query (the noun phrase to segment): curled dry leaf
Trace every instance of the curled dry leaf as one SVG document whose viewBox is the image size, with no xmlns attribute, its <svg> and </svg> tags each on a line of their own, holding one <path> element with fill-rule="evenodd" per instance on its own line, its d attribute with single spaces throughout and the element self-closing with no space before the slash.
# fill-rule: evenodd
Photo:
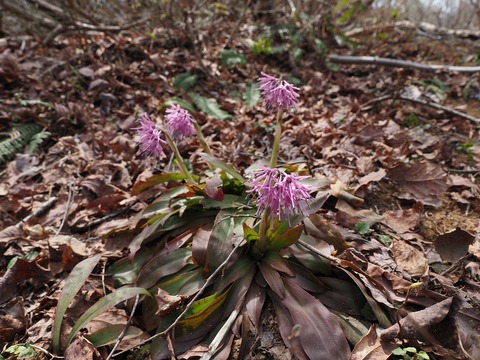
<svg viewBox="0 0 480 360">
<path fill-rule="evenodd" d="M 351 356 L 349 360 L 387 360 L 391 354 L 393 349 L 399 346 L 394 343 L 389 341 L 381 340 L 377 334 L 377 330 L 375 326 L 372 326 L 370 329 L 355 346 L 352 352 Z"/>
<path fill-rule="evenodd" d="M 475 238 L 472 234 L 457 227 L 454 231 L 443 234 L 437 237 L 434 242 L 435 251 L 436 250 L 443 260 L 448 261 L 454 263 L 464 256 L 468 254 L 469 250 L 469 246 L 473 244 Z"/>
<path fill-rule="evenodd" d="M 472 345 L 471 339 L 463 339 L 460 343 L 459 328 L 455 318 L 461 306 L 461 301 L 457 298 L 448 298 L 422 310 L 410 313 L 398 323 L 387 329 L 381 335 L 381 339 L 390 339 L 401 338 L 418 342 L 422 342 L 432 347 L 435 353 L 441 356 L 448 356 L 448 358 L 461 359 L 468 358 L 465 353 L 466 352 L 473 354 L 476 347 Z M 471 318 L 469 338 L 476 337 L 474 327 L 480 325 Z M 478 348 L 475 352 L 478 354 Z M 468 344 L 468 347 L 464 346 Z"/>
</svg>

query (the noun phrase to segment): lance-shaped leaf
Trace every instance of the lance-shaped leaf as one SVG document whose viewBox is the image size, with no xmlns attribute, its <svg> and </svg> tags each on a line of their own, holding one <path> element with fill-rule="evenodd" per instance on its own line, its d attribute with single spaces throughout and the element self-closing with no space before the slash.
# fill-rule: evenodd
<svg viewBox="0 0 480 360">
<path fill-rule="evenodd" d="M 192 263 L 191 256 L 191 248 L 181 248 L 174 251 L 161 254 L 154 257 L 144 264 L 137 280 L 137 285 L 142 287 L 149 288 L 164 277 L 176 273 L 185 266 L 190 263 Z"/>
<path fill-rule="evenodd" d="M 270 288 L 283 300 L 285 296 L 285 290 L 283 281 L 278 271 L 273 268 L 267 264 L 262 261 L 259 265 L 260 271 L 263 277 Z"/>
<path fill-rule="evenodd" d="M 206 260 L 207 258 L 206 269 L 209 272 L 213 272 L 229 255 L 233 248 L 232 237 L 233 237 L 234 219 L 228 211 L 223 210 L 218 213 L 208 244 Z"/>
<path fill-rule="evenodd" d="M 132 195 L 136 195 L 152 187 L 161 183 L 172 181 L 185 180 L 186 176 L 181 173 L 162 173 L 160 174 L 156 174 L 149 177 L 143 180 L 137 181 L 133 186 L 131 191 Z"/>
<path fill-rule="evenodd" d="M 301 224 L 282 232 L 276 229 L 269 233 L 267 230 L 268 249 L 273 250 L 279 250 L 290 246 L 297 242 L 302 234 L 304 228 L 303 224 Z"/>
<path fill-rule="evenodd" d="M 112 344 L 117 341 L 118 338 L 122 332 L 125 328 L 126 324 L 108 324 L 108 325 L 98 330 L 93 333 L 86 336 L 87 340 L 91 342 L 94 346 L 99 347 L 107 345 Z M 123 339 L 126 340 L 134 338 L 144 334 L 142 330 L 136 327 L 130 326 L 125 333 Z"/>
<path fill-rule="evenodd" d="M 89 308 L 78 320 L 73 327 L 68 338 L 66 342 L 66 348 L 70 343 L 74 337 L 80 329 L 86 326 L 90 321 L 103 312 L 109 308 L 114 306 L 121 302 L 130 298 L 137 295 L 151 295 L 146 289 L 142 288 L 134 287 L 129 288 L 121 288 L 112 293 L 109 294 L 100 299 L 100 300 Z"/>
<path fill-rule="evenodd" d="M 60 337 L 62 320 L 70 302 L 71 302 L 80 289 L 84 284 L 90 274 L 97 264 L 101 257 L 100 254 L 86 259 L 76 265 L 71 272 L 68 278 L 66 279 L 64 287 L 58 301 L 57 308 L 55 313 L 54 324 L 52 331 L 53 341 L 53 348 L 55 353 L 60 353 Z"/>
<path fill-rule="evenodd" d="M 281 332 L 282 338 L 292 337 L 292 330 L 298 338 L 304 351 L 310 359 L 326 360 L 335 359 L 348 359 L 350 354 L 350 348 L 345 336 L 337 321 L 327 308 L 311 295 L 299 286 L 293 281 L 287 278 L 283 278 L 285 286 L 285 295 L 284 299 L 278 299 L 285 308 L 289 311 L 293 324 L 295 324 L 295 329 L 291 328 L 289 333 Z"/>
<path fill-rule="evenodd" d="M 245 222 L 242 224 L 244 232 L 244 237 L 248 244 L 254 244 L 258 239 L 258 234 L 255 230 L 248 226 L 246 222 Z"/>
<path fill-rule="evenodd" d="M 193 341 L 193 345 L 204 337 L 216 326 L 223 316 L 223 312 L 221 308 L 228 295 L 228 291 L 221 293 L 215 293 L 207 297 L 194 302 L 185 316 L 179 321 L 175 327 L 175 342 L 188 342 Z M 173 316 L 169 316 L 160 324 L 157 331 L 162 331 L 167 328 L 175 317 Z"/>
<path fill-rule="evenodd" d="M 224 120 L 231 119 L 232 115 L 220 108 L 220 107 L 216 101 L 206 98 L 197 94 L 193 92 L 188 92 L 188 94 L 197 108 L 198 108 L 206 114 L 220 120 Z"/>
<path fill-rule="evenodd" d="M 261 287 L 254 282 L 251 285 L 246 295 L 245 304 L 248 316 L 253 324 L 257 327 L 261 326 L 260 325 L 260 319 L 261 311 L 263 307 L 266 297 L 266 293 L 265 288 Z"/>
<path fill-rule="evenodd" d="M 213 156 L 209 154 L 203 153 L 198 154 L 207 162 L 223 170 L 242 183 L 246 182 L 245 181 L 245 180 L 234 168 Z"/>
</svg>

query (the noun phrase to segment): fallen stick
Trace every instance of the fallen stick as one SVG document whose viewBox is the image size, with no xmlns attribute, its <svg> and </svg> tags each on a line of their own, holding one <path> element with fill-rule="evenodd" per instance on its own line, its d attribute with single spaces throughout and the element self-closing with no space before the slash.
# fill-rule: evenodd
<svg viewBox="0 0 480 360">
<path fill-rule="evenodd" d="M 471 121 L 475 123 L 480 123 L 480 119 L 464 113 L 449 107 L 444 106 L 436 103 L 430 102 L 424 100 L 416 99 L 404 96 L 385 95 L 371 100 L 362 105 L 361 109 L 365 111 L 372 104 L 380 102 L 391 99 L 398 99 L 415 103 L 419 104 L 440 110 L 450 114 L 464 118 Z"/>
<path fill-rule="evenodd" d="M 388 24 L 378 24 L 359 28 L 355 28 L 345 32 L 345 35 L 349 37 L 358 35 L 367 32 L 379 32 L 389 30 L 393 28 L 397 28 L 409 30 L 419 30 L 423 32 L 456 37 L 475 40 L 480 39 L 480 31 L 465 29 L 451 29 L 444 27 L 440 27 L 430 23 L 424 22 L 416 23 L 406 20 Z"/>
<path fill-rule="evenodd" d="M 480 66 L 456 66 L 446 65 L 424 64 L 408 61 L 389 58 L 365 56 L 332 55 L 329 55 L 327 59 L 333 63 L 343 64 L 366 65 L 375 65 L 408 68 L 412 68 L 424 71 L 446 71 L 451 72 L 474 73 L 480 72 Z"/>
</svg>

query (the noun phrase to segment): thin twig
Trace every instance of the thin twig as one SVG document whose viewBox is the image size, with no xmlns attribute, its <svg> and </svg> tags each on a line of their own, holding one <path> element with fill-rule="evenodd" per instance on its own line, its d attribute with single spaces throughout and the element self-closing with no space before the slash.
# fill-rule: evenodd
<svg viewBox="0 0 480 360">
<path fill-rule="evenodd" d="M 117 348 L 120 344 L 124 337 L 127 331 L 131 324 L 134 313 L 135 312 L 139 302 L 139 296 L 137 293 L 135 300 L 135 301 L 128 319 L 126 323 L 124 328 L 120 334 L 112 349 L 109 354 L 106 360 L 110 360 L 114 355 L 114 353 Z"/>
<path fill-rule="evenodd" d="M 218 350 L 222 344 L 223 339 L 227 336 L 228 332 L 236 320 L 239 313 L 239 309 L 235 309 L 231 314 L 217 334 L 214 338 L 209 346 L 208 352 L 203 355 L 200 360 L 207 360 L 212 359 L 214 355 Z"/>
<path fill-rule="evenodd" d="M 447 169 L 448 172 L 460 173 L 465 174 L 476 174 L 480 173 L 480 169 Z"/>
<path fill-rule="evenodd" d="M 50 209 L 57 200 L 57 197 L 52 197 L 44 203 L 41 207 L 31 214 L 27 216 L 22 220 L 19 221 L 15 226 L 19 228 L 27 222 L 30 218 L 39 216 L 41 215 Z"/>
<path fill-rule="evenodd" d="M 154 335 L 138 344 L 113 355 L 112 357 L 115 357 L 147 343 L 158 337 L 166 335 L 169 332 L 176 326 L 181 319 L 190 309 L 194 302 L 198 300 L 208 286 L 215 280 L 217 276 L 223 269 L 228 263 L 235 252 L 243 243 L 246 240 L 242 239 L 232 250 L 227 257 L 208 278 L 205 283 L 195 295 L 188 303 L 180 315 L 176 318 L 174 322 L 163 331 Z"/>
<path fill-rule="evenodd" d="M 296 242 L 309 250 L 322 257 L 326 259 L 336 263 L 340 265 L 340 260 L 330 255 L 325 254 L 311 245 L 301 240 L 299 240 Z"/>
<path fill-rule="evenodd" d="M 398 99 L 415 103 L 430 107 L 435 109 L 440 110 L 453 115 L 461 117 L 476 123 L 480 123 L 480 119 L 464 113 L 449 107 L 435 103 L 423 100 L 411 98 L 406 96 L 400 96 L 402 95 L 396 97 L 392 95 L 386 95 L 370 100 L 361 106 L 362 110 L 366 110 L 370 105 L 387 100 L 391 99 L 395 100 Z"/>
<path fill-rule="evenodd" d="M 55 234 L 55 237 L 58 236 L 62 229 L 65 223 L 68 216 L 69 212 L 73 199 L 73 188 L 70 182 L 68 186 L 69 190 L 67 204 L 65 212 L 60 225 Z"/>
</svg>

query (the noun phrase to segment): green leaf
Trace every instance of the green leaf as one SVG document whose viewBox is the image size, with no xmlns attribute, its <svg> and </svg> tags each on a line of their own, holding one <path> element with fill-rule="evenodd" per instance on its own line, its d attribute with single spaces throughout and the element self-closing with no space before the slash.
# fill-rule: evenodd
<svg viewBox="0 0 480 360">
<path fill-rule="evenodd" d="M 160 288 L 172 294 L 179 295 L 190 296 L 197 292 L 204 284 L 206 280 L 203 278 L 202 274 L 203 270 L 200 268 L 196 268 L 186 271 L 188 266 L 181 270 L 179 274 L 165 281 L 158 284 Z"/>
<path fill-rule="evenodd" d="M 188 94 L 194 103 L 196 107 L 197 107 L 206 114 L 220 120 L 225 120 L 233 118 L 229 113 L 221 109 L 216 101 L 209 99 L 192 92 L 188 92 Z"/>
<path fill-rule="evenodd" d="M 131 262 L 125 257 L 117 261 L 109 267 L 106 273 L 109 275 L 112 275 L 115 287 L 120 287 L 125 285 L 134 283 L 143 264 L 151 255 L 150 251 L 144 251 L 143 249 L 139 251 Z"/>
<path fill-rule="evenodd" d="M 205 209 L 218 208 L 216 209 L 238 208 L 246 205 L 245 197 L 241 197 L 237 195 L 225 194 L 224 199 L 220 201 L 208 198 L 203 198 L 200 202 L 204 207 Z"/>
<path fill-rule="evenodd" d="M 370 229 L 370 225 L 367 223 L 365 222 L 355 223 L 355 229 L 360 235 L 364 235 L 367 234 Z"/>
<path fill-rule="evenodd" d="M 379 239 L 383 244 L 388 246 L 392 244 L 393 241 L 391 237 L 387 235 L 381 234 L 380 236 L 379 234 Z"/>
<path fill-rule="evenodd" d="M 168 106 L 168 105 L 175 104 L 180 106 L 184 109 L 189 111 L 191 113 L 195 112 L 195 109 L 192 104 L 185 100 L 181 98 L 177 97 L 171 97 L 171 98 L 167 100 L 165 104 Z"/>
<path fill-rule="evenodd" d="M 99 347 L 115 343 L 127 324 L 108 324 L 108 325 L 100 329 L 93 333 L 86 336 L 87 340 L 92 343 L 95 347 Z M 139 336 L 145 333 L 140 329 L 136 327 L 129 326 L 123 338 L 125 340 L 131 339 Z"/>
<path fill-rule="evenodd" d="M 161 183 L 172 181 L 184 180 L 187 177 L 181 173 L 162 173 L 151 176 L 144 180 L 137 181 L 133 186 L 131 191 L 132 195 L 136 195 L 152 187 Z"/>
<path fill-rule="evenodd" d="M 255 230 L 250 227 L 244 222 L 243 224 L 244 236 L 244 237 L 248 244 L 253 243 L 258 239 L 258 234 Z"/>
<path fill-rule="evenodd" d="M 191 332 L 195 329 L 199 329 L 208 319 L 224 302 L 227 296 L 228 292 L 228 291 L 222 293 L 216 293 L 212 295 L 194 302 L 184 318 L 180 320 L 176 327 L 176 334 L 178 330 L 179 335 L 186 334 Z"/>
<path fill-rule="evenodd" d="M 258 56 L 262 54 L 266 55 L 270 55 L 272 52 L 271 44 L 271 40 L 269 38 L 265 37 L 260 37 L 252 44 L 251 48 L 253 53 Z"/>
<path fill-rule="evenodd" d="M 233 249 L 232 238 L 233 236 L 234 220 L 226 210 L 222 210 L 217 214 L 207 246 L 206 259 L 206 271 L 213 272 L 227 257 Z"/>
<path fill-rule="evenodd" d="M 234 50 L 228 49 L 221 51 L 220 56 L 221 66 L 224 67 L 229 67 L 237 65 L 245 65 L 247 62 L 245 55 L 239 53 Z"/>
<path fill-rule="evenodd" d="M 278 250 L 289 247 L 298 241 L 304 229 L 304 225 L 300 224 L 292 228 L 290 228 L 286 231 L 282 233 L 276 233 L 275 231 L 271 233 L 271 237 L 269 237 L 267 232 L 268 243 L 267 248 L 273 250 Z"/>
<path fill-rule="evenodd" d="M 29 344 L 28 343 L 24 345 L 17 344 L 11 346 L 4 350 L 4 351 L 9 353 L 13 355 L 15 355 L 15 359 L 26 359 L 37 358 L 38 355 L 34 348 Z"/>
<path fill-rule="evenodd" d="M 118 289 L 114 292 L 107 295 L 102 298 L 88 309 L 78 320 L 73 327 L 68 338 L 66 342 L 66 348 L 70 344 L 74 337 L 80 329 L 86 326 L 90 321 L 103 312 L 119 303 L 137 295 L 151 295 L 146 289 L 137 287 L 126 287 Z"/>
<path fill-rule="evenodd" d="M 58 354 L 60 351 L 60 345 L 61 323 L 69 304 L 83 285 L 99 261 L 101 257 L 99 254 L 90 258 L 88 258 L 77 264 L 72 270 L 68 278 L 66 279 L 64 287 L 59 298 L 54 318 L 54 325 L 52 330 L 53 346 L 54 352 Z"/>
<path fill-rule="evenodd" d="M 392 354 L 398 356 L 402 356 L 406 355 L 406 351 L 399 347 L 397 348 L 393 350 L 392 349 Z"/>
<path fill-rule="evenodd" d="M 245 180 L 234 168 L 213 156 L 209 154 L 205 153 L 200 153 L 199 155 L 207 162 L 223 170 L 236 179 L 243 183 L 245 182 Z"/>
<path fill-rule="evenodd" d="M 191 87 L 197 84 L 197 76 L 186 72 L 181 74 L 177 75 L 173 81 L 173 86 L 178 89 L 180 89 L 186 91 Z"/>
<path fill-rule="evenodd" d="M 258 86 L 256 83 L 249 83 L 247 86 L 246 91 L 244 97 L 244 102 L 247 107 L 250 108 L 254 107 L 258 102 L 260 100 L 261 96 Z"/>
<path fill-rule="evenodd" d="M 157 282 L 166 276 L 176 273 L 189 263 L 192 264 L 191 253 L 192 255 L 191 248 L 179 248 L 179 249 L 172 251 L 159 254 L 155 256 L 143 265 L 142 269 L 139 274 L 137 281 L 137 283 L 140 287 L 149 288 L 153 286 Z"/>
</svg>

